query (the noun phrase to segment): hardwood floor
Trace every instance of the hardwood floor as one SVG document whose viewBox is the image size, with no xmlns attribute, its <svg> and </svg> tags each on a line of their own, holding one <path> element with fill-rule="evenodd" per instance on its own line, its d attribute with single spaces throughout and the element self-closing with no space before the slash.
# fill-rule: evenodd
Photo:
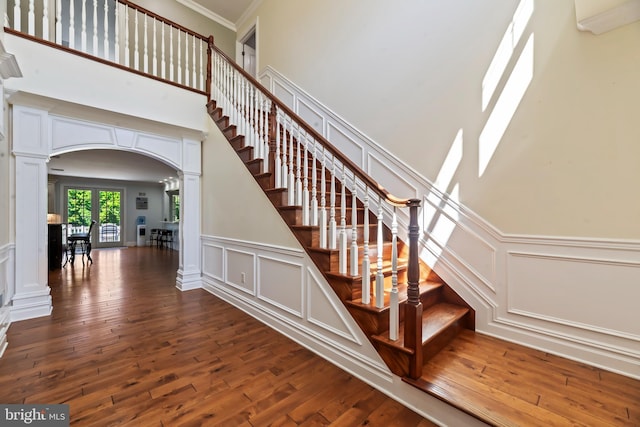
<svg viewBox="0 0 640 427">
<path fill-rule="evenodd" d="M 102 249 L 91 252 L 95 263 L 83 266 L 80 262 L 49 274 L 54 309 L 51 316 L 13 323 L 8 332 L 9 347 L 0 361 L 0 403 L 65 403 L 70 405 L 71 424 L 81 426 L 129 425 L 134 426 L 313 426 L 326 425 L 349 426 L 434 426 L 430 422 L 240 311 L 202 290 L 180 292 L 175 287 L 178 253 L 155 248 Z"/>
</svg>

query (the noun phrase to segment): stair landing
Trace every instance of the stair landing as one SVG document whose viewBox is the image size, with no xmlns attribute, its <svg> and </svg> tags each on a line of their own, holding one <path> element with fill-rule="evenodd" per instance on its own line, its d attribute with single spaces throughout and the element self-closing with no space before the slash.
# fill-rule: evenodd
<svg viewBox="0 0 640 427">
<path fill-rule="evenodd" d="M 408 383 L 473 416 L 490 425 L 499 426 L 590 426 L 640 426 L 640 381 L 584 364 L 467 330 L 463 331 L 424 365 L 422 377 L 416 380 L 403 379 Z"/>
</svg>

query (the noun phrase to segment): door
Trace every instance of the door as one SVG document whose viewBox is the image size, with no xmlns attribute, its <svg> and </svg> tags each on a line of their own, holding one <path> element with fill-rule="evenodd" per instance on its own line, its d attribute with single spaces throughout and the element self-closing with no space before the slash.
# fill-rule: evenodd
<svg viewBox="0 0 640 427">
<path fill-rule="evenodd" d="M 123 200 L 122 196 L 123 190 L 119 189 L 79 188 L 67 188 L 66 195 L 66 222 L 68 226 L 68 234 L 87 232 L 92 220 L 97 220 L 92 232 L 91 241 L 93 247 L 106 247 L 123 246 L 124 240 L 122 222 Z"/>
<path fill-rule="evenodd" d="M 251 76 L 256 77 L 257 57 L 257 45 L 255 27 L 240 41 L 240 58 L 237 58 L 237 61 L 245 71 L 247 71 Z"/>
</svg>

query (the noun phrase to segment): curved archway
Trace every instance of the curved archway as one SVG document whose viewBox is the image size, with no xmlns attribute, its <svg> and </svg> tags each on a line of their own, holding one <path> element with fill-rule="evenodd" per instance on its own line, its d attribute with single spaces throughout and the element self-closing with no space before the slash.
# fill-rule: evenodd
<svg viewBox="0 0 640 427">
<path fill-rule="evenodd" d="M 179 266 L 176 276 L 176 286 L 182 290 L 201 287 L 199 246 L 200 230 L 200 206 L 201 142 L 195 138 L 170 136 L 113 125 L 52 114 L 45 110 L 21 105 L 13 105 L 13 154 L 15 158 L 14 178 L 15 182 L 15 285 L 12 293 L 11 320 L 21 320 L 50 314 L 52 309 L 50 293 L 48 283 L 46 227 L 47 207 L 47 162 L 52 155 L 75 151 L 101 149 L 120 150 L 141 154 L 158 160 L 175 168 L 178 173 L 181 200 Z"/>
</svg>

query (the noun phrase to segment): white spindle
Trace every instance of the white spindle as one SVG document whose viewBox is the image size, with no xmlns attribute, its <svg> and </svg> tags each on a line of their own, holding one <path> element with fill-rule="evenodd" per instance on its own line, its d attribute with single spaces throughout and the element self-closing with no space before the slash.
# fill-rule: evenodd
<svg viewBox="0 0 640 427">
<path fill-rule="evenodd" d="M 86 0 L 82 0 L 81 9 L 81 51 L 86 53 L 87 49 L 87 42 L 86 23 L 87 17 L 86 4 Z"/>
<path fill-rule="evenodd" d="M 197 71 L 196 50 L 196 43 L 197 39 L 195 35 L 193 35 L 192 38 L 192 74 L 193 72 L 192 79 L 192 86 L 193 88 L 197 88 L 198 81 L 197 78 L 197 74 L 196 69 Z"/>
<path fill-rule="evenodd" d="M 173 58 L 174 60 L 173 43 L 173 27 L 170 27 L 169 30 L 169 79 L 170 81 L 174 81 L 174 65 Z M 223 92 L 224 90 L 224 85 L 222 85 L 223 87 Z"/>
<path fill-rule="evenodd" d="M 93 17 L 92 21 L 93 27 L 92 36 L 93 34 L 92 41 L 92 54 L 95 56 L 99 56 L 98 49 L 98 21 L 97 8 L 98 0 L 93 0 Z"/>
<path fill-rule="evenodd" d="M 368 190 L 365 186 L 363 206 L 364 213 L 364 217 L 363 221 L 364 225 L 363 232 L 363 248 L 362 271 L 362 301 L 365 305 L 370 303 L 371 284 L 369 242 L 369 199 Z M 354 229 L 354 236 L 356 231 Z M 354 189 L 356 188 L 354 184 Z"/>
<path fill-rule="evenodd" d="M 103 57 L 108 60 L 110 56 L 109 51 L 109 32 L 108 27 L 109 29 L 108 6 L 108 1 L 104 0 L 104 17 L 103 24 L 104 28 L 103 37 L 104 37 L 103 44 L 103 50 L 104 52 Z"/>
<path fill-rule="evenodd" d="M 16 31 L 21 31 L 21 16 L 22 18 L 20 0 L 15 0 L 14 6 L 13 27 Z"/>
<path fill-rule="evenodd" d="M 347 274 L 347 242 L 346 219 L 346 191 L 347 187 L 346 180 L 346 169 L 343 163 L 342 168 L 341 202 L 340 213 L 339 246 L 339 270 L 340 274 Z M 357 269 L 355 274 L 353 272 L 353 263 L 352 265 L 352 275 L 358 274 L 357 273 Z"/>
<path fill-rule="evenodd" d="M 35 1 L 33 0 L 29 0 L 28 9 L 28 24 L 27 28 L 28 30 L 28 34 L 32 36 L 35 36 Z"/>
<path fill-rule="evenodd" d="M 311 205 L 311 216 L 310 221 L 312 226 L 318 226 L 318 210 L 317 187 L 317 146 L 315 138 L 312 139 L 313 144 L 312 165 L 312 182 Z"/>
<path fill-rule="evenodd" d="M 199 51 L 200 63 L 200 90 L 204 91 L 206 90 L 205 85 L 204 63 L 205 61 L 203 55 L 203 44 L 205 43 L 201 38 L 199 44 L 200 53 Z"/>
<path fill-rule="evenodd" d="M 357 228 L 358 224 L 357 217 L 357 181 L 354 173 L 352 188 L 352 226 L 351 231 L 352 235 L 351 248 L 351 273 L 354 277 L 358 275 L 358 256 L 357 233 Z M 368 241 L 368 217 L 365 213 L 364 220 L 363 236 L 365 241 L 365 248 Z M 368 270 L 364 270 L 362 277 L 362 283 L 369 282 L 368 274 Z M 365 204 L 367 200 L 367 192 L 365 188 Z M 364 260 L 369 257 L 364 256 Z M 365 206 L 365 211 L 368 209 Z"/>
<path fill-rule="evenodd" d="M 397 263 L 398 265 L 397 242 L 397 238 L 398 226 L 396 212 L 396 207 L 394 207 L 391 227 L 392 237 L 392 287 L 390 295 L 390 339 L 394 341 L 398 339 L 399 329 L 399 305 Z"/>
<path fill-rule="evenodd" d="M 302 174 L 301 165 L 301 130 L 298 125 L 298 135 L 296 145 L 297 149 L 296 164 L 296 176 L 295 195 L 296 193 L 295 204 L 297 206 L 302 206 L 302 189 L 301 172 Z"/>
<path fill-rule="evenodd" d="M 72 49 L 76 48 L 75 47 L 75 13 L 74 0 L 70 0 L 69 5 L 70 22 L 69 33 L 69 47 Z"/>
<path fill-rule="evenodd" d="M 56 11 L 55 30 L 55 42 L 59 44 L 62 44 L 62 2 L 63 1 L 59 0 L 55 3 L 56 7 Z"/>
<path fill-rule="evenodd" d="M 384 305 L 384 285 L 383 262 L 383 209 L 381 196 L 379 196 L 378 203 L 377 230 L 377 266 L 376 285 L 375 289 L 376 295 L 376 307 L 381 309 Z"/>
<path fill-rule="evenodd" d="M 303 183 L 302 206 L 302 221 L 304 226 L 308 226 L 310 223 L 309 213 L 310 205 L 309 178 L 308 154 L 309 150 L 309 142 L 306 135 L 304 137 L 304 178 Z"/>
<path fill-rule="evenodd" d="M 43 0 L 43 6 L 42 27 L 42 38 L 47 41 L 50 40 L 49 27 L 49 19 L 48 0 Z"/>
<path fill-rule="evenodd" d="M 134 11 L 134 18 L 135 16 L 134 23 L 134 68 L 135 70 L 139 70 L 139 13 L 136 11 Z"/>
<path fill-rule="evenodd" d="M 162 23 L 164 24 L 161 24 L 161 35 L 160 39 L 161 43 L 161 52 L 160 57 L 161 55 L 160 64 L 160 75 L 162 79 L 166 78 L 166 69 L 165 46 L 166 42 L 165 37 L 165 30 L 166 24 Z M 212 66 L 213 68 L 213 63 Z"/>
<path fill-rule="evenodd" d="M 143 71 L 147 74 L 149 70 L 149 66 L 148 43 L 148 15 L 143 14 L 144 25 L 143 26 L 144 35 L 143 40 Z"/>
<path fill-rule="evenodd" d="M 184 58 L 184 84 L 187 86 L 191 85 L 190 84 L 189 60 L 189 38 L 188 33 L 185 33 L 184 36 L 185 41 Z M 237 89 L 236 91 L 236 96 L 237 94 Z M 237 83 L 236 81 L 236 85 L 237 87 Z"/>
<path fill-rule="evenodd" d="M 293 131 L 293 122 L 291 119 L 291 124 L 289 132 L 289 159 L 288 170 L 289 174 L 288 187 L 288 205 L 291 206 L 295 205 L 295 181 L 294 158 L 294 154 Z"/>
<path fill-rule="evenodd" d="M 182 82 L 182 74 L 181 53 L 181 32 L 178 28 L 177 35 L 177 83 L 181 84 Z"/>
<path fill-rule="evenodd" d="M 327 246 L 327 226 L 326 193 L 326 169 L 325 165 L 326 161 L 325 149 L 323 145 L 322 148 L 321 173 L 320 185 L 321 183 L 321 196 L 319 218 L 320 240 L 320 247 L 326 250 Z"/>
<path fill-rule="evenodd" d="M 120 64 L 120 55 L 119 34 L 119 29 L 120 25 L 119 16 L 119 11 L 120 7 L 118 2 L 116 2 L 114 11 L 115 15 L 114 34 L 114 62 Z"/>
<path fill-rule="evenodd" d="M 335 195 L 336 197 L 335 190 L 336 160 L 334 155 L 332 158 L 332 166 L 330 184 L 330 209 L 329 216 L 330 214 L 329 223 L 328 238 L 329 242 L 328 243 L 329 249 L 336 249 L 337 243 L 337 227 L 335 215 Z"/>
<path fill-rule="evenodd" d="M 269 114 L 271 106 L 271 101 L 264 95 L 263 124 L 263 143 L 264 147 L 263 152 L 263 172 L 268 172 L 269 164 L 269 134 Z"/>
<path fill-rule="evenodd" d="M 130 38 L 129 17 L 130 13 L 129 10 L 128 5 L 125 5 L 125 66 L 129 67 L 130 63 Z"/>
<path fill-rule="evenodd" d="M 153 19 L 153 29 L 152 27 L 153 35 L 152 58 L 152 73 L 154 76 L 158 76 L 158 71 L 157 44 L 157 20 L 154 16 Z M 161 23 L 162 27 L 163 26 L 165 25 Z"/>
<path fill-rule="evenodd" d="M 275 112 L 276 134 L 276 139 L 275 168 L 274 175 L 275 188 L 281 188 L 282 166 L 281 152 L 280 145 L 281 141 L 280 118 L 280 111 L 278 107 L 276 107 Z"/>
</svg>

